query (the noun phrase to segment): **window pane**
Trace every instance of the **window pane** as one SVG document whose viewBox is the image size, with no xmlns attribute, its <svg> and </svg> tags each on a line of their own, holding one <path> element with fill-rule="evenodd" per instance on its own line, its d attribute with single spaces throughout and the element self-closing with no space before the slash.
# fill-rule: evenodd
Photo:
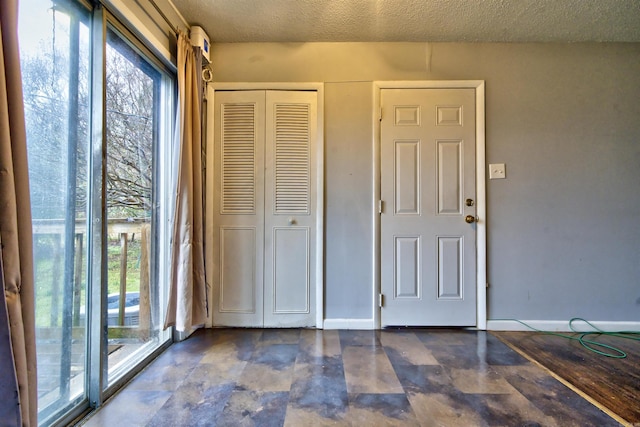
<svg viewBox="0 0 640 427">
<path fill-rule="evenodd" d="M 19 29 L 32 208 L 34 248 L 39 419 L 42 421 L 85 397 L 85 350 L 86 346 L 85 295 L 87 279 L 86 224 L 89 74 L 89 16 L 87 11 L 71 4 L 38 0 L 20 0 Z"/>
<path fill-rule="evenodd" d="M 107 203 L 108 231 L 108 282 L 103 289 L 107 293 L 109 338 L 108 385 L 112 384 L 136 362 L 159 346 L 164 340 L 165 335 L 161 334 L 163 313 L 160 304 L 163 298 L 156 268 L 157 262 L 155 238 L 158 234 L 157 210 L 155 206 L 158 162 L 158 138 L 160 123 L 160 101 L 162 73 L 150 63 L 145 56 L 128 44 L 120 34 L 110 27 L 107 33 L 106 67 Z"/>
</svg>

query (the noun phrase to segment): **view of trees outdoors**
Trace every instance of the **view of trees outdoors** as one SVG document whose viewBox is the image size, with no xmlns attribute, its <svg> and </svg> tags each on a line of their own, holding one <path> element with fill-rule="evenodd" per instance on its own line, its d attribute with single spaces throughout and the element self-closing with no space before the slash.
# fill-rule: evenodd
<svg viewBox="0 0 640 427">
<path fill-rule="evenodd" d="M 89 64 L 88 25 L 77 15 L 57 13 L 51 10 L 49 25 L 40 28 L 40 37 L 21 45 L 21 61 L 29 162 L 31 203 L 34 228 L 34 246 L 36 287 L 36 322 L 39 327 L 60 327 L 65 311 L 75 308 L 77 325 L 82 296 L 86 285 L 86 270 L 82 264 L 76 265 L 73 258 L 86 258 L 86 248 L 82 235 L 76 236 L 76 227 L 85 228 L 87 210 L 89 105 Z M 74 303 L 65 305 L 62 296 L 64 283 L 75 282 Z"/>
<path fill-rule="evenodd" d="M 75 35 L 84 39 L 83 43 L 76 42 L 76 52 L 70 53 L 70 21 L 64 15 L 58 18 L 57 31 L 60 33 L 56 41 L 51 33 L 50 38 L 41 40 L 31 49 L 22 49 L 21 57 L 25 111 L 27 127 L 31 190 L 32 214 L 35 219 L 61 219 L 65 218 L 67 189 L 66 181 L 70 172 L 65 167 L 69 161 L 76 162 L 77 215 L 85 218 L 86 210 L 86 185 L 89 96 L 88 55 L 87 40 L 88 30 L 85 25 L 77 29 L 80 34 Z M 70 137 L 77 142 L 74 147 L 68 143 Z"/>
<path fill-rule="evenodd" d="M 23 52 L 22 67 L 29 156 L 33 220 L 58 221 L 61 227 L 68 213 L 69 199 L 74 199 L 76 221 L 86 220 L 87 196 L 89 93 L 88 49 L 80 50 L 78 56 L 70 54 L 69 25 L 61 25 L 60 20 L 66 20 L 64 15 L 58 16 L 57 37 L 41 41 L 39 50 Z M 149 219 L 151 212 L 151 204 L 153 171 L 153 148 L 154 80 L 144 72 L 159 74 L 146 64 L 140 64 L 133 50 L 117 37 L 113 37 L 108 48 L 106 99 L 107 111 L 107 198 L 108 218 L 115 220 Z M 62 250 L 63 243 L 49 235 L 37 236 L 36 250 L 51 253 Z M 37 313 L 43 322 L 51 317 L 43 306 Z M 79 37 L 87 38 L 87 27 L 82 27 Z M 117 258 L 120 243 L 116 236 L 114 243 Z M 54 265 L 39 265 L 43 269 L 54 270 Z M 134 272 L 131 285 L 137 288 Z M 136 255 L 129 257 L 134 267 Z M 86 42 L 77 44 L 76 48 L 86 46 Z M 131 250 L 139 250 L 134 241 Z M 116 283 L 109 290 L 118 289 Z"/>
<path fill-rule="evenodd" d="M 153 172 L 153 161 L 154 79 L 148 74 L 154 74 L 157 81 L 160 74 L 149 66 L 118 36 L 108 38 L 109 43 L 107 53 L 107 90 L 106 94 L 107 112 L 107 139 L 108 143 L 107 190 L 108 215 L 112 218 L 144 218 L 150 216 Z"/>
<path fill-rule="evenodd" d="M 78 61 L 77 78 L 77 106 L 72 106 L 76 101 L 69 92 L 68 78 L 71 70 L 68 50 L 41 49 L 36 53 L 22 56 L 26 120 L 28 124 L 29 162 L 31 168 L 32 206 L 34 218 L 64 218 L 66 209 L 65 199 L 66 187 L 58 185 L 67 179 L 67 172 L 62 166 L 73 156 L 77 162 L 77 212 L 80 217 L 85 217 L 87 191 L 86 184 L 89 93 L 87 60 Z M 107 179 L 109 213 L 111 217 L 141 218 L 149 215 L 152 177 L 153 100 L 154 90 L 154 81 L 120 52 L 110 47 L 108 56 L 107 119 L 110 125 L 107 129 L 109 173 Z M 71 152 L 68 142 L 70 130 L 77 133 L 74 137 L 83 143 L 77 145 L 77 152 Z M 76 123 L 69 123 L 69 113 L 72 108 L 77 108 L 71 118 Z M 80 52 L 82 58 L 88 58 L 88 52 Z"/>
</svg>

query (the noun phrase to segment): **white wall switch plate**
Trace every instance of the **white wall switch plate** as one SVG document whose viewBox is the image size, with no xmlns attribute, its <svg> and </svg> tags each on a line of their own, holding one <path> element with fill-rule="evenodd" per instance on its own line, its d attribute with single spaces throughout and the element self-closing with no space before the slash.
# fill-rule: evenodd
<svg viewBox="0 0 640 427">
<path fill-rule="evenodd" d="M 502 179 L 506 178 L 506 167 L 504 163 L 500 163 L 496 164 L 490 164 L 489 167 L 489 179 Z"/>
</svg>

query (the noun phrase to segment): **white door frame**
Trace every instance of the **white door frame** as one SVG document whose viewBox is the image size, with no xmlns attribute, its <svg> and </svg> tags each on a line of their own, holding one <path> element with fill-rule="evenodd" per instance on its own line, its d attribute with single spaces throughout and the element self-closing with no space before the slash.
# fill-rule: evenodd
<svg viewBox="0 0 640 427">
<path fill-rule="evenodd" d="M 378 202 L 381 198 L 381 166 L 380 151 L 381 147 L 380 134 L 381 106 L 380 99 L 381 89 L 407 89 L 470 88 L 475 90 L 476 105 L 476 214 L 478 218 L 476 232 L 476 258 L 477 314 L 476 329 L 485 330 L 487 326 L 486 281 L 486 230 L 487 226 L 486 213 L 485 149 L 485 84 L 483 80 L 456 80 L 454 81 L 374 81 L 373 88 L 374 105 L 373 118 L 373 187 L 374 201 L 372 222 L 374 240 L 373 263 L 374 267 L 373 276 L 374 280 L 373 299 L 373 320 L 375 329 L 381 329 L 381 309 L 379 305 L 379 296 L 381 292 L 381 259 L 380 255 L 381 243 L 380 237 L 381 220 L 378 208 Z"/>
<path fill-rule="evenodd" d="M 206 92 L 207 113 L 204 140 L 206 144 L 206 182 L 212 182 L 214 178 L 214 150 L 208 148 L 214 145 L 214 103 L 216 90 L 279 90 L 302 91 L 317 91 L 317 125 L 316 158 L 317 164 L 315 177 L 316 181 L 316 247 L 315 268 L 316 302 L 315 306 L 316 314 L 315 326 L 319 329 L 323 328 L 324 314 L 324 251 L 323 247 L 324 239 L 324 119 L 324 83 L 216 83 L 207 83 Z M 213 210 L 213 196 L 210 188 L 206 188 L 205 203 L 205 267 L 207 282 L 214 276 L 211 263 L 206 261 L 212 258 L 213 228 L 206 213 Z M 213 302 L 213 286 L 208 282 L 208 296 L 209 304 Z M 206 327 L 213 327 L 212 310 L 209 310 Z"/>
</svg>

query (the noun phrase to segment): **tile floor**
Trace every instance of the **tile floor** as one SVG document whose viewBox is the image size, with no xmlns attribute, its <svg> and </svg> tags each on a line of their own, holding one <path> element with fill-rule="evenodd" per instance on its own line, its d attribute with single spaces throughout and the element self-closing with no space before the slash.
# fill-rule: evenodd
<svg viewBox="0 0 640 427">
<path fill-rule="evenodd" d="M 224 329 L 198 331 L 186 341 L 173 345 L 87 421 L 86 426 L 441 426 L 616 426 L 620 424 L 511 349 L 489 333 L 463 330 L 397 330 L 373 331 Z"/>
</svg>

